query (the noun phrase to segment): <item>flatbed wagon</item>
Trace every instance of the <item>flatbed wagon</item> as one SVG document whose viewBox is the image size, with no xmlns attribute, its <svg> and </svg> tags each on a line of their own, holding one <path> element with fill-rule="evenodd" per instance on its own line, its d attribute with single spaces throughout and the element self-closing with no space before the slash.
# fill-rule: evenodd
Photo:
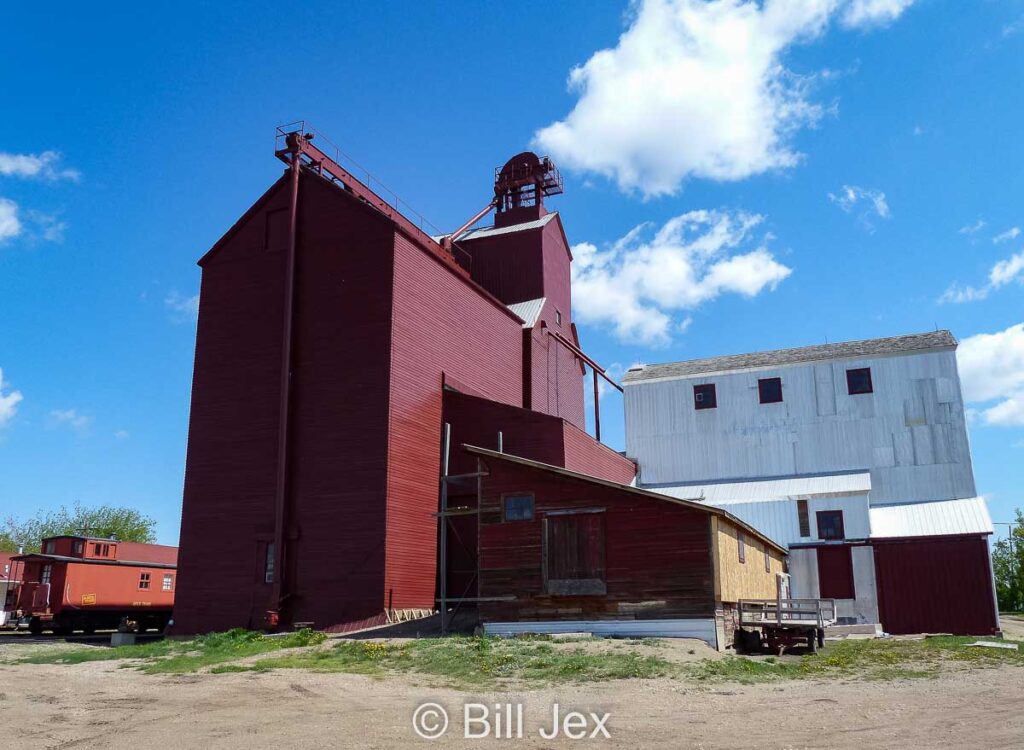
<svg viewBox="0 0 1024 750">
<path fill-rule="evenodd" d="M 837 622 L 835 599 L 800 599 L 779 597 L 775 599 L 753 599 L 741 600 L 738 604 L 739 628 L 737 632 L 737 644 L 745 650 L 755 650 L 765 646 L 773 652 L 780 652 L 789 646 L 806 646 L 812 653 L 824 646 L 825 628 Z"/>
</svg>

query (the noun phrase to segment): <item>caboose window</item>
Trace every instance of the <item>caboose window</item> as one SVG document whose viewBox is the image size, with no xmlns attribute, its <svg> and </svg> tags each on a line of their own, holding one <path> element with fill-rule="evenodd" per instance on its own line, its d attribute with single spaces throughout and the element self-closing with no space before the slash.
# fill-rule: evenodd
<svg viewBox="0 0 1024 750">
<path fill-rule="evenodd" d="M 173 587 L 173 574 L 163 574 L 162 590 L 166 592 L 172 591 Z"/>
<path fill-rule="evenodd" d="M 42 567 L 40 582 L 44 584 L 49 584 L 51 579 L 52 569 L 52 565 L 47 564 Z"/>
<path fill-rule="evenodd" d="M 84 543 L 81 541 L 76 541 L 74 544 L 74 554 L 83 554 L 84 547 Z"/>
<path fill-rule="evenodd" d="M 151 574 L 148 572 L 140 572 L 139 587 L 140 590 L 145 590 L 150 588 L 150 584 Z"/>
</svg>

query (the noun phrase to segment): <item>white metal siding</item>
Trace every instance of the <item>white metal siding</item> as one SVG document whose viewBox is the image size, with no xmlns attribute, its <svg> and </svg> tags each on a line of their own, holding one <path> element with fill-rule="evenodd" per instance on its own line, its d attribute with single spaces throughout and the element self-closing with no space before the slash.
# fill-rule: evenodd
<svg viewBox="0 0 1024 750">
<path fill-rule="evenodd" d="M 627 454 L 640 463 L 640 485 L 751 479 L 837 472 L 871 470 L 871 503 L 915 502 L 976 496 L 963 406 L 954 351 L 949 350 L 829 362 L 804 363 L 770 368 L 626 383 L 625 396 Z M 871 367 L 874 393 L 850 396 L 847 391 L 846 369 Z M 758 403 L 757 379 L 778 376 L 782 378 L 784 402 L 764 405 Z M 714 382 L 717 393 L 717 409 L 694 410 L 693 385 Z"/>
<path fill-rule="evenodd" d="M 895 505 L 870 508 L 871 534 L 873 538 L 911 537 L 993 533 L 993 527 L 984 498 L 979 497 L 922 504 Z"/>
</svg>

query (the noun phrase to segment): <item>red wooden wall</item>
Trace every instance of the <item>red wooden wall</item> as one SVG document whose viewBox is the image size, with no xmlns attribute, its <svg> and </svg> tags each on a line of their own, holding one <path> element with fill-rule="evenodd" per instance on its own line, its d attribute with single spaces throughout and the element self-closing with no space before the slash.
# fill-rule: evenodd
<svg viewBox="0 0 1024 750">
<path fill-rule="evenodd" d="M 715 610 L 709 515 L 700 511 L 614 489 L 488 458 L 485 462 L 490 475 L 485 478 L 480 517 L 480 596 L 516 595 L 516 601 L 481 603 L 481 616 L 486 621 L 626 618 L 648 619 L 713 616 Z M 605 507 L 605 562 L 607 591 L 606 595 L 550 596 L 544 592 L 542 549 L 543 517 L 547 511 Z M 501 495 L 511 493 L 533 492 L 535 499 L 534 521 L 502 521 Z"/>
<path fill-rule="evenodd" d="M 888 632 L 896 634 L 938 632 L 968 635 L 986 635 L 995 633 L 999 627 L 996 617 L 988 546 L 985 537 L 933 537 L 935 538 L 882 541 L 873 541 L 880 614 L 883 628 Z"/>
</svg>

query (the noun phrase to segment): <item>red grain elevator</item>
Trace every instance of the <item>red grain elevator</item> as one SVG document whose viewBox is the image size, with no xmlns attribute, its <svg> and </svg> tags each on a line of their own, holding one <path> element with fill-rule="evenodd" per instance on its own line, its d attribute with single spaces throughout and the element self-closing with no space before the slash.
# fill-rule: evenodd
<svg viewBox="0 0 1024 750">
<path fill-rule="evenodd" d="M 562 190 L 551 161 L 522 153 L 495 174 L 495 227 L 454 233 L 436 241 L 351 174 L 302 128 L 280 131 L 277 156 L 288 164 L 285 172 L 199 261 L 202 276 L 180 540 L 179 577 L 173 633 L 197 633 L 236 627 L 287 627 L 300 622 L 335 631 L 380 621 L 391 611 L 434 608 L 443 393 L 447 390 L 559 417 L 580 430 L 584 427 L 583 380 L 585 363 L 571 315 L 570 252 L 558 214 L 547 212 L 543 199 Z"/>
</svg>

